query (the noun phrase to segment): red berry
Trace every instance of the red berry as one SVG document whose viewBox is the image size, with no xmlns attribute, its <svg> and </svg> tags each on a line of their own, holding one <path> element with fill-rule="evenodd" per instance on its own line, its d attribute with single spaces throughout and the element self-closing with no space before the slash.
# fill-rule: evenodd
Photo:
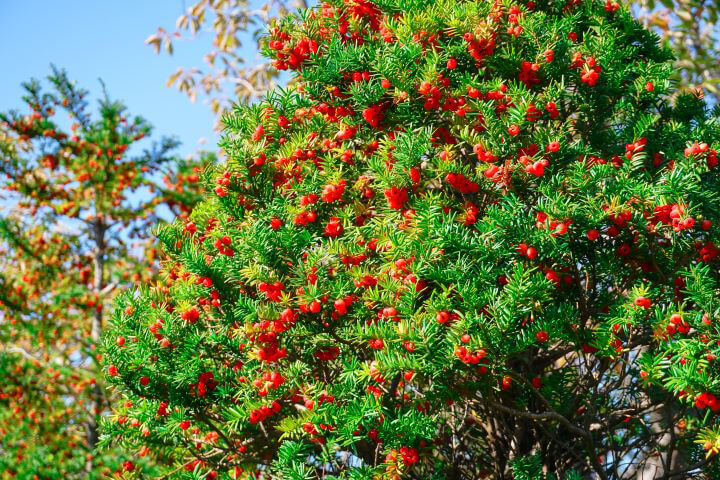
<svg viewBox="0 0 720 480">
<path fill-rule="evenodd" d="M 511 378 L 506 376 L 507 377 L 503 377 L 502 382 L 502 389 L 506 391 L 510 388 L 512 383 L 512 379 Z"/>
<path fill-rule="evenodd" d="M 651 300 L 645 297 L 639 297 L 635 299 L 634 304 L 636 306 L 641 307 L 645 309 L 649 309 L 652 305 Z"/>
</svg>

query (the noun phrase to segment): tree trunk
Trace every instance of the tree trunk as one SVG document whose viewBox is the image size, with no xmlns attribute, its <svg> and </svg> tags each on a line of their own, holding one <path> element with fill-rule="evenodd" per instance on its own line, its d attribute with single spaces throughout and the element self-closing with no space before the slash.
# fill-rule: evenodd
<svg viewBox="0 0 720 480">
<path fill-rule="evenodd" d="M 97 298 L 97 303 L 91 321 L 91 339 L 92 345 L 98 345 L 102 331 L 103 321 L 103 305 L 102 292 L 104 284 L 105 251 L 106 247 L 105 240 L 106 225 L 102 219 L 97 219 L 93 224 L 93 241 L 95 245 L 95 251 L 93 259 L 94 269 L 93 290 Z M 98 421 L 103 401 L 103 393 L 98 382 L 93 385 L 92 394 L 92 400 L 90 406 L 90 416 L 87 426 L 87 440 L 89 455 L 86 465 L 86 471 L 91 473 L 93 466 L 94 449 L 99 439 L 98 430 Z M 92 358 L 91 365 L 96 361 Z"/>
</svg>

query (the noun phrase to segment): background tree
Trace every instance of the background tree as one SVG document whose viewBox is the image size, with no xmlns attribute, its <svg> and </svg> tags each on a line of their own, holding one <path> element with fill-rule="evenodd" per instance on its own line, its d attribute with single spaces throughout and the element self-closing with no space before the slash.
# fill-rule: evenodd
<svg viewBox="0 0 720 480">
<path fill-rule="evenodd" d="M 108 400 L 98 368 L 96 346 L 103 328 L 106 307 L 119 287 L 153 277 L 155 251 L 147 228 L 170 215 L 186 215 L 199 197 L 197 182 L 197 160 L 181 160 L 171 154 L 178 142 L 167 138 L 141 152 L 136 144 L 151 134 L 151 126 L 141 117 L 130 117 L 124 106 L 105 95 L 99 101 L 97 118 L 88 113 L 87 93 L 69 80 L 65 72 L 53 68 L 50 92 L 45 92 L 37 80 L 24 84 L 27 113 L 14 111 L 0 115 L 3 130 L 0 139 L 3 215 L 0 219 L 0 432 L 0 478 L 101 478 L 107 471 L 122 468 L 124 454 L 115 450 L 96 457 L 93 452 L 98 439 L 98 417 L 108 409 Z M 58 118 L 64 110 L 69 118 Z"/>
<path fill-rule="evenodd" d="M 176 21 L 176 31 L 172 33 L 161 27 L 145 41 L 159 53 L 163 51 L 169 54 L 173 53 L 176 41 L 186 35 L 185 39 L 191 39 L 200 34 L 212 35 L 212 49 L 203 56 L 204 67 L 181 67 L 168 78 L 168 86 L 175 86 L 193 101 L 200 95 L 206 96 L 212 110 L 219 118 L 230 110 L 233 102 L 246 102 L 257 99 L 275 86 L 278 79 L 278 71 L 266 62 L 247 57 L 248 49 L 242 49 L 246 45 L 252 45 L 259 50 L 259 39 L 270 19 L 282 17 L 293 11 L 307 6 L 306 0 L 271 0 L 267 1 L 227 0 L 201 0 L 192 4 Z"/>
<path fill-rule="evenodd" d="M 661 35 L 664 40 L 668 42 L 677 57 L 675 78 L 683 85 L 693 89 L 700 87 L 710 95 L 712 101 L 716 102 L 720 95 L 720 25 L 719 21 L 720 3 L 712 0 L 634 0 L 634 4 L 639 7 L 643 22 Z"/>
<path fill-rule="evenodd" d="M 677 94 L 670 86 L 673 56 L 620 5 L 608 0 L 553 0 L 506 2 L 383 0 L 334 0 L 271 25 L 263 50 L 279 71 L 291 70 L 297 85 L 224 117 L 227 160 L 203 177 L 209 196 L 188 218 L 161 229 L 169 286 L 146 286 L 120 297 L 103 345 L 108 380 L 128 399 L 105 424 L 106 443 L 175 458 L 178 478 L 534 478 L 716 478 L 720 438 L 719 293 L 719 116 L 693 94 Z"/>
</svg>

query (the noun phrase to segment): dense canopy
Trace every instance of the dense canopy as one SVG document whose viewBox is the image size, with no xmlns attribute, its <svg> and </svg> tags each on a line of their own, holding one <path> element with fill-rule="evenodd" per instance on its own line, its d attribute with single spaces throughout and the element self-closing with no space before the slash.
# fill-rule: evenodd
<svg viewBox="0 0 720 480">
<path fill-rule="evenodd" d="M 226 162 L 205 172 L 208 197 L 190 216 L 158 231 L 167 256 L 162 284 L 141 286 L 120 299 L 103 346 L 108 379 L 127 399 L 105 423 L 105 442 L 149 450 L 172 465 L 167 473 L 183 478 L 454 478 L 631 478 L 678 478 L 716 470 L 712 457 L 720 448 L 720 373 L 715 361 L 720 339 L 718 293 L 720 171 L 716 151 L 720 137 L 718 115 L 692 94 L 674 92 L 669 80 L 672 56 L 616 2 L 592 0 L 485 1 L 333 0 L 271 25 L 264 50 L 279 70 L 293 71 L 293 85 L 224 118 Z"/>
</svg>

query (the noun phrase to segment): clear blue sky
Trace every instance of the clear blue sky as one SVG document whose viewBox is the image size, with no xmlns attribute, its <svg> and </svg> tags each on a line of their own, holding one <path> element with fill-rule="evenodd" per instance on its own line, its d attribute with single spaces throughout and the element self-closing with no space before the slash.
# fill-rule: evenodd
<svg viewBox="0 0 720 480">
<path fill-rule="evenodd" d="M 184 0 L 0 0 L 0 29 L 3 39 L 0 43 L 0 60 L 3 66 L 0 75 L 0 111 L 20 107 L 21 82 L 32 77 L 43 78 L 50 72 L 50 62 L 66 69 L 70 77 L 95 96 L 101 91 L 97 78 L 103 79 L 112 98 L 122 100 L 133 114 L 142 115 L 155 126 L 155 135 L 176 135 L 183 143 L 179 153 L 188 154 L 197 150 L 201 138 L 208 140 L 204 147 L 211 148 L 216 144 L 218 136 L 213 132 L 214 117 L 202 100 L 192 104 L 184 94 L 166 86 L 167 77 L 179 67 L 204 67 L 202 56 L 210 49 L 210 34 L 191 41 L 176 41 L 174 56 L 156 55 L 151 47 L 144 44 L 144 40 L 161 26 L 173 32 L 176 18 L 183 12 Z"/>
</svg>

